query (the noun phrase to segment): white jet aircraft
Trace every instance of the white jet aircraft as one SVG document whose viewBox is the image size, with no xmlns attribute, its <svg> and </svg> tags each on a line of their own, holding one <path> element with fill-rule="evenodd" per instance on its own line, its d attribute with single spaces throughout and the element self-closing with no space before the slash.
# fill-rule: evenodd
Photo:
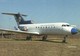
<svg viewBox="0 0 80 56">
<path fill-rule="evenodd" d="M 73 27 L 68 23 L 44 23 L 36 24 L 32 23 L 29 19 L 29 21 L 25 21 L 22 16 L 27 16 L 19 13 L 15 14 L 16 13 L 3 13 L 1 14 L 12 15 L 14 16 L 18 26 L 18 30 L 2 29 L 0 29 L 0 31 L 8 31 L 13 32 L 24 33 L 28 34 L 27 39 L 31 40 L 29 39 L 31 39 L 33 35 L 39 36 L 43 36 L 42 39 L 42 40 L 46 40 L 47 39 L 47 35 L 56 35 L 54 34 L 59 35 L 63 35 L 64 37 L 63 42 L 66 42 L 66 37 L 69 35 L 74 35 L 78 33 L 78 30 L 74 27 Z"/>
</svg>

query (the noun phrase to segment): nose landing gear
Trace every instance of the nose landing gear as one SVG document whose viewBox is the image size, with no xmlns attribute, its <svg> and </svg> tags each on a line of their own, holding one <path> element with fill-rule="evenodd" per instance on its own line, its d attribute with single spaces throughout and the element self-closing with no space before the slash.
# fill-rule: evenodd
<svg viewBox="0 0 80 56">
<path fill-rule="evenodd" d="M 67 35 L 65 36 L 64 37 L 64 38 L 62 42 L 65 43 L 66 43 L 66 38 L 69 36 Z"/>
</svg>

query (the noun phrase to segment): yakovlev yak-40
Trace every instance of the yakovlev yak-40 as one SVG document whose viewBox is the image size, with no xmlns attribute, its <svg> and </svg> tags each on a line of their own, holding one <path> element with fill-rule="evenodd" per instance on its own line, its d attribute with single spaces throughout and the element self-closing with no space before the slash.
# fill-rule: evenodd
<svg viewBox="0 0 80 56">
<path fill-rule="evenodd" d="M 36 24 L 31 22 L 30 20 L 26 21 L 24 20 L 22 16 L 27 16 L 19 13 L 15 14 L 16 13 L 3 13 L 1 14 L 12 15 L 14 16 L 18 26 L 18 30 L 2 29 L 0 29 L 0 31 L 7 31 L 20 33 L 24 33 L 28 34 L 27 39 L 31 40 L 29 39 L 31 39 L 33 35 L 40 36 L 42 36 L 42 40 L 46 40 L 48 35 L 56 35 L 54 34 L 59 35 L 63 35 L 64 37 L 63 42 L 66 42 L 66 37 L 69 35 L 74 35 L 78 33 L 78 30 L 74 27 L 72 26 L 68 23 L 42 23 Z"/>
</svg>

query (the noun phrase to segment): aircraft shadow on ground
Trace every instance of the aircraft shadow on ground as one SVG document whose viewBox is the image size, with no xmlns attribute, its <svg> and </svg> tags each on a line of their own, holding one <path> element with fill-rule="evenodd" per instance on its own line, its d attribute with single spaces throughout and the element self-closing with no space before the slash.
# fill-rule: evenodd
<svg viewBox="0 0 80 56">
<path fill-rule="evenodd" d="M 57 41 L 45 40 L 46 41 L 40 40 L 34 40 L 37 41 L 41 41 L 46 42 L 57 43 L 66 43 L 68 42 Z"/>
<path fill-rule="evenodd" d="M 59 41 L 49 40 L 44 40 L 46 41 L 40 40 L 32 40 L 20 39 L 13 39 L 16 41 L 39 41 L 46 42 L 57 43 L 68 43 L 66 42 Z"/>
<path fill-rule="evenodd" d="M 25 39 L 13 39 L 16 41 L 28 41 Z"/>
</svg>

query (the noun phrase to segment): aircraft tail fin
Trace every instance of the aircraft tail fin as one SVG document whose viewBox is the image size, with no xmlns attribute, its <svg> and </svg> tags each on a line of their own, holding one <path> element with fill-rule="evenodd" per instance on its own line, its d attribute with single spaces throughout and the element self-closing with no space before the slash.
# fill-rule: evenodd
<svg viewBox="0 0 80 56">
<path fill-rule="evenodd" d="M 17 13 L 18 14 L 14 13 L 3 13 L 1 14 L 9 15 L 13 15 L 14 16 L 17 23 L 17 25 L 22 24 L 32 24 L 31 20 L 25 21 L 22 16 L 28 16 L 23 14 Z"/>
</svg>

